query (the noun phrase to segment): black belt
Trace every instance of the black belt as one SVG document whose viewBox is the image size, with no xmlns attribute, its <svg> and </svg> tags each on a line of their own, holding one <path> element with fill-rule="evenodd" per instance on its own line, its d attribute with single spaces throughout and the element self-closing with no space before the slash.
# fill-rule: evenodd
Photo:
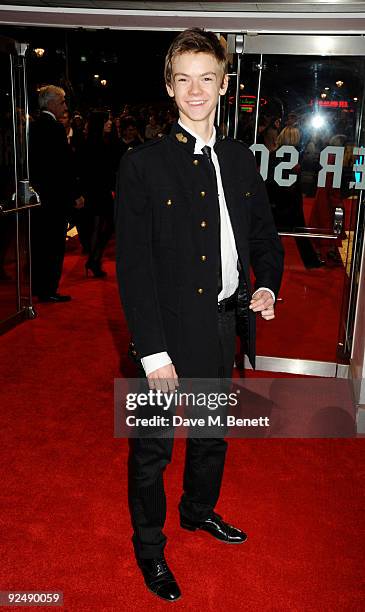
<svg viewBox="0 0 365 612">
<path fill-rule="evenodd" d="M 222 313 L 236 309 L 237 303 L 237 290 L 233 295 L 218 302 L 218 313 Z"/>
</svg>

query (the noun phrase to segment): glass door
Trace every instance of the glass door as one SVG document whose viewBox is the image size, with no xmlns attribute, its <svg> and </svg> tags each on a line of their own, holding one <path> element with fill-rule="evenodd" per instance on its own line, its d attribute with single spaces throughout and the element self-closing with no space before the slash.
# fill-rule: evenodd
<svg viewBox="0 0 365 612">
<path fill-rule="evenodd" d="M 30 223 L 30 209 L 39 205 L 38 195 L 29 187 L 28 158 L 28 128 L 29 122 L 25 78 L 25 60 L 26 46 L 19 44 L 12 40 L 0 37 L 0 66 L 2 81 L 0 92 L 0 333 L 18 321 L 34 316 L 31 294 L 30 241 L 29 235 Z"/>
<path fill-rule="evenodd" d="M 274 218 L 285 249 L 285 271 L 277 308 L 277 318 L 269 324 L 258 317 L 257 349 L 259 369 L 289 371 L 333 376 L 345 374 L 351 351 L 354 305 L 356 301 L 356 287 L 359 246 L 362 239 L 360 202 L 365 181 L 365 148 L 361 147 L 365 58 L 364 41 L 359 37 L 289 36 L 246 36 L 242 54 L 232 55 L 230 87 L 225 101 L 221 106 L 220 124 L 226 132 L 244 141 L 255 154 L 260 171 L 265 181 Z"/>
</svg>

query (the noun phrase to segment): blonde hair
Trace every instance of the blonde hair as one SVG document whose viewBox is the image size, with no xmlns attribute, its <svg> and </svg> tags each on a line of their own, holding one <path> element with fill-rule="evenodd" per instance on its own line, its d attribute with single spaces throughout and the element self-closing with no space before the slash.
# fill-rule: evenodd
<svg viewBox="0 0 365 612">
<path fill-rule="evenodd" d="M 279 147 L 283 145 L 287 145 L 298 146 L 300 142 L 300 133 L 299 129 L 295 127 L 290 127 L 288 126 L 283 128 L 283 129 L 280 133 L 277 138 L 277 144 Z"/>
<path fill-rule="evenodd" d="M 165 67 L 164 72 L 165 82 L 170 86 L 172 79 L 172 62 L 175 57 L 184 53 L 207 53 L 211 55 L 215 58 L 222 69 L 222 77 L 228 72 L 228 65 L 226 48 L 220 41 L 216 34 L 199 28 L 193 28 L 184 31 L 179 34 L 172 43 L 169 48 L 165 59 Z"/>
</svg>

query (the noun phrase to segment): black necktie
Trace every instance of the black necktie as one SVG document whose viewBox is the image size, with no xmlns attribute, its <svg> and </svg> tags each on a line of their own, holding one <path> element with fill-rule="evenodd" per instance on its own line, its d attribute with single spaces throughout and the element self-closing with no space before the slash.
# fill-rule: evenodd
<svg viewBox="0 0 365 612">
<path fill-rule="evenodd" d="M 218 263 L 218 267 L 217 290 L 218 295 L 221 292 L 223 284 L 222 283 L 222 276 L 221 253 L 221 243 L 220 220 L 220 210 L 218 194 L 218 186 L 215 168 L 213 163 L 211 151 L 211 146 L 205 145 L 202 149 L 203 154 L 206 155 L 210 163 L 210 166 L 213 173 L 216 187 L 217 204 L 218 212 L 218 230 L 219 242 Z"/>
</svg>

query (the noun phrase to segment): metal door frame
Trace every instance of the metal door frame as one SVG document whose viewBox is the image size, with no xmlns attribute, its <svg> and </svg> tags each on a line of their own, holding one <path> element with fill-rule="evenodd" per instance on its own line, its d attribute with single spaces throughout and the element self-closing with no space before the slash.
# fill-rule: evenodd
<svg viewBox="0 0 365 612">
<path fill-rule="evenodd" d="M 191 27 L 201 27 L 214 31 L 238 33 L 247 31 L 269 33 L 279 32 L 284 34 L 295 32 L 351 34 L 365 32 L 365 14 L 358 2 L 339 4 L 336 0 L 323 3 L 308 0 L 304 0 L 299 4 L 293 0 L 283 0 L 278 7 L 278 2 L 231 2 L 227 3 L 213 2 L 143 2 L 138 0 L 134 2 L 119 0 L 107 3 L 108 9 L 102 0 L 82 0 L 71 4 L 66 1 L 49 0 L 46 7 L 43 2 L 32 2 L 31 6 L 9 3 L 0 5 L 0 21 L 8 25 L 15 25 L 76 28 L 106 28 L 123 30 L 178 31 Z"/>
<path fill-rule="evenodd" d="M 313 35 L 300 35 L 292 33 L 284 34 L 260 34 L 248 33 L 243 36 L 239 34 L 228 34 L 228 51 L 237 54 L 236 91 L 235 120 L 235 134 L 237 128 L 240 69 L 241 59 L 246 55 L 256 54 L 260 56 L 261 66 L 264 55 L 289 55 L 335 57 L 365 57 L 365 37 L 360 35 L 351 36 L 337 35 L 333 36 Z M 259 355 L 256 359 L 256 367 L 261 370 L 283 372 L 306 375 L 345 378 L 350 375 L 350 365 L 334 362 L 274 357 Z M 348 335 L 350 311 L 355 311 L 358 299 L 358 288 L 354 282 L 359 276 L 364 240 L 364 231 L 358 231 L 359 225 L 359 213 L 358 215 L 352 257 L 350 276 L 350 294 L 347 308 L 346 331 L 346 339 Z M 364 192 L 359 189 L 358 212 L 364 204 Z M 356 145 L 359 146 L 360 132 L 362 117 L 360 117 L 356 138 Z M 259 107 L 257 103 L 256 113 L 255 142 L 256 137 Z M 257 98 L 259 99 L 261 70 L 260 69 Z M 363 114 L 365 99 L 363 95 L 361 114 Z M 250 369 L 249 361 L 245 359 L 244 366 Z"/>
<path fill-rule="evenodd" d="M 26 319 L 34 318 L 36 314 L 32 303 L 31 280 L 30 229 L 30 213 L 31 209 L 40 205 L 38 196 L 29 187 L 29 164 L 28 159 L 29 127 L 28 99 L 27 94 L 25 57 L 28 46 L 5 37 L 0 37 L 0 52 L 9 57 L 9 64 L 11 84 L 12 117 L 13 139 L 14 171 L 14 180 L 15 190 L 11 202 L 0 202 L 0 214 L 4 216 L 15 215 L 16 223 L 16 254 L 17 292 L 16 311 L 0 323 L 0 335 L 18 323 Z M 25 223 L 25 232 L 24 236 L 26 249 L 27 265 L 27 278 L 26 287 L 22 281 L 21 263 L 24 256 L 20 244 L 21 235 L 20 226 L 20 214 L 22 217 L 21 222 Z M 16 113 L 18 102 L 21 102 L 20 108 L 24 108 L 25 120 L 25 126 L 22 139 L 19 134 L 20 123 Z M 31 204 L 29 200 L 33 196 L 37 197 L 37 202 Z"/>
</svg>

